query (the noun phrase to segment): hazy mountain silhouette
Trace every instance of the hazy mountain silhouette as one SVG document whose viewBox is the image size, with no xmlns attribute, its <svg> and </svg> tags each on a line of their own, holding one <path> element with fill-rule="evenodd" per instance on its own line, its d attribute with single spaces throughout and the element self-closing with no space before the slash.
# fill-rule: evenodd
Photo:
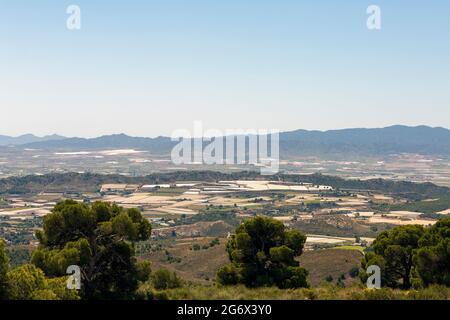
<svg viewBox="0 0 450 320">
<path fill-rule="evenodd" d="M 64 139 L 68 139 L 66 137 L 60 136 L 55 134 L 42 137 L 38 137 L 32 134 L 27 134 L 16 137 L 12 137 L 3 135 L 0 135 L 0 146 L 15 145 L 22 145 L 37 142 L 51 141 L 55 141 Z"/>
<path fill-rule="evenodd" d="M 322 131 L 299 130 L 280 133 L 280 153 L 282 157 L 315 155 L 316 156 L 351 155 L 383 155 L 395 153 L 410 153 L 444 155 L 450 155 L 450 130 L 444 128 L 423 126 L 412 127 L 397 125 L 384 128 L 366 129 L 362 128 Z M 63 138 L 57 135 L 54 140 L 48 137 L 38 138 L 33 136 L 25 136 L 14 138 L 17 145 L 28 148 L 77 150 L 84 149 L 117 149 L 130 148 L 147 150 L 156 154 L 168 154 L 175 144 L 169 137 L 146 138 L 129 136 L 124 134 L 117 134 L 88 139 L 84 138 Z M 7 137 L 0 137 L 0 144 L 6 145 L 3 141 L 8 141 Z M 27 137 L 31 140 L 36 139 L 41 140 L 25 142 Z"/>
</svg>

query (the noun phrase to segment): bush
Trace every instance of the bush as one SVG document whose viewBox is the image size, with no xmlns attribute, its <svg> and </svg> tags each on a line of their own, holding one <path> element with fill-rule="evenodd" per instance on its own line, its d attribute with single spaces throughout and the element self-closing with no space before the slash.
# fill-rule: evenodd
<svg viewBox="0 0 450 320">
<path fill-rule="evenodd" d="M 161 268 L 152 275 L 152 283 L 154 288 L 159 290 L 168 289 L 178 288 L 182 286 L 183 284 L 182 279 L 179 278 L 175 272 L 171 272 L 165 268 Z"/>
<path fill-rule="evenodd" d="M 214 247 L 215 245 L 219 245 L 220 243 L 220 242 L 219 238 L 216 238 L 210 242 L 210 247 Z"/>
<path fill-rule="evenodd" d="M 301 267 L 292 267 L 292 266 L 287 268 L 288 272 L 288 276 L 282 283 L 282 284 L 278 286 L 283 289 L 305 288 L 309 287 L 307 280 L 308 271 L 305 269 Z"/>
<path fill-rule="evenodd" d="M 220 284 L 225 285 L 235 285 L 239 283 L 239 271 L 231 264 L 222 267 L 218 270 L 217 275 L 217 280 Z"/>
<path fill-rule="evenodd" d="M 70 290 L 66 288 L 67 277 L 52 278 L 50 279 L 46 278 L 42 270 L 33 265 L 29 264 L 16 268 L 8 273 L 8 298 L 12 300 L 75 300 L 79 299 L 78 292 L 75 290 Z"/>
<path fill-rule="evenodd" d="M 145 282 L 150 279 L 151 273 L 151 263 L 147 261 L 141 261 L 136 264 L 137 277 L 140 282 Z"/>
<path fill-rule="evenodd" d="M 39 269 L 34 266 L 29 264 L 20 267 L 8 273 L 7 278 L 8 276 L 9 298 L 12 300 L 31 300 L 35 291 L 45 289 L 45 276 L 43 272 Z"/>
<path fill-rule="evenodd" d="M 350 269 L 349 273 L 350 277 L 354 278 L 358 277 L 359 273 L 359 268 L 357 267 L 352 267 L 354 268 Z"/>
<path fill-rule="evenodd" d="M 53 291 L 48 289 L 43 289 L 45 290 L 39 290 L 35 291 L 32 295 L 32 300 L 58 300 L 57 296 Z"/>
</svg>

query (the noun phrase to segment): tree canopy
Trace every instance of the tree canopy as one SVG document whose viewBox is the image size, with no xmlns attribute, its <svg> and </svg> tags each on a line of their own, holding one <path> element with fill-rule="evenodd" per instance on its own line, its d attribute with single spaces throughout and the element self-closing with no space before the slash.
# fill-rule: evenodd
<svg viewBox="0 0 450 320">
<path fill-rule="evenodd" d="M 450 285 L 450 218 L 445 218 L 440 220 L 434 225 L 428 228 L 416 225 L 400 226 L 379 234 L 366 254 L 361 263 L 362 267 L 361 277 L 362 281 L 366 281 L 367 277 L 365 270 L 371 265 L 377 265 L 381 268 L 382 285 L 390 287 L 396 287 L 400 286 L 405 289 L 409 289 L 412 285 L 417 286 L 427 286 L 433 284 L 437 284 Z"/>
<path fill-rule="evenodd" d="M 4 241 L 0 238 L 0 300 L 75 300 L 80 298 L 77 291 L 67 289 L 66 285 L 67 281 L 67 276 L 55 278 L 49 278 L 45 276 L 42 270 L 31 264 L 26 264 L 11 270 Z"/>
<path fill-rule="evenodd" d="M 225 285 L 242 283 L 249 287 L 270 286 L 276 285 L 280 288 L 290 288 L 307 287 L 307 271 L 303 268 L 299 266 L 299 262 L 294 259 L 302 254 L 306 238 L 303 234 L 298 231 L 292 230 L 287 230 L 283 224 L 275 219 L 259 216 L 245 221 L 236 229 L 235 233 L 227 243 L 227 251 L 231 263 L 222 267 L 218 270 L 217 277 L 219 282 Z"/>
<path fill-rule="evenodd" d="M 8 298 L 7 297 L 7 274 L 9 270 L 9 258 L 6 252 L 6 246 L 4 240 L 0 239 L 0 300 Z"/>
<path fill-rule="evenodd" d="M 438 284 L 450 286 L 450 218 L 446 218 L 440 220 L 430 228 L 427 231 L 419 241 L 419 247 L 416 251 L 413 258 L 416 276 L 420 279 L 422 285 L 427 286 L 431 284 Z"/>
<path fill-rule="evenodd" d="M 70 200 L 67 200 L 56 205 L 50 214 L 44 218 L 43 230 L 36 233 L 40 243 L 39 248 L 33 252 L 32 263 L 44 271 L 47 276 L 54 277 L 65 275 L 67 267 L 71 265 L 79 265 L 81 272 L 81 297 L 88 299 L 125 299 L 132 298 L 140 281 L 148 280 L 149 273 L 138 264 L 134 256 L 133 242 L 147 240 L 151 235 L 151 225 L 141 214 L 138 209 L 124 209 L 116 205 L 102 202 L 96 202 L 90 206 Z"/>
</svg>

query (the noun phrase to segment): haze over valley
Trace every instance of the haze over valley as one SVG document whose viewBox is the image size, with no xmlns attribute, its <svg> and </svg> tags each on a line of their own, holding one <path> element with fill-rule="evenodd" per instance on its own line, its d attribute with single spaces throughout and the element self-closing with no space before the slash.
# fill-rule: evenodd
<svg viewBox="0 0 450 320">
<path fill-rule="evenodd" d="M 282 172 L 298 174 L 322 173 L 354 179 L 382 178 L 422 182 L 433 182 L 440 185 L 450 186 L 450 131 L 444 128 L 394 126 L 380 129 L 353 129 L 326 131 L 312 131 L 300 130 L 280 133 L 280 167 Z M 130 176 L 140 176 L 158 172 L 185 170 L 216 170 L 224 172 L 237 172 L 243 170 L 259 170 L 253 165 L 245 164 L 223 165 L 209 165 L 194 163 L 174 166 L 170 157 L 171 150 L 178 142 L 168 137 L 147 138 L 133 137 L 123 134 L 88 139 L 82 138 L 67 138 L 57 135 L 40 138 L 32 135 L 17 137 L 0 136 L 0 178 L 33 174 L 41 175 L 51 173 L 80 172 L 88 172 L 104 174 L 120 174 Z"/>
</svg>

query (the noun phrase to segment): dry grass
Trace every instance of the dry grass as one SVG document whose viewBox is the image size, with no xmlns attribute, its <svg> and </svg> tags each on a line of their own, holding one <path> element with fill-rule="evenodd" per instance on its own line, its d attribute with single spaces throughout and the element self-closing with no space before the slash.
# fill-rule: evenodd
<svg viewBox="0 0 450 320">
<path fill-rule="evenodd" d="M 166 248 L 171 257 L 181 258 L 181 262 L 169 262 L 165 249 L 142 257 L 152 262 L 152 269 L 156 270 L 162 267 L 167 268 L 178 273 L 186 280 L 194 283 L 205 284 L 213 284 L 215 280 L 217 270 L 222 266 L 229 263 L 228 257 L 225 250 L 226 239 L 220 238 L 220 244 L 210 248 L 196 251 L 191 249 L 194 244 L 199 244 L 201 247 L 209 244 L 213 237 L 204 237 L 200 238 L 184 239 L 171 246 Z M 308 251 L 304 252 L 299 260 L 301 266 L 306 268 L 309 272 L 308 280 L 311 285 L 316 287 L 325 283 L 327 277 L 332 275 L 334 284 L 343 273 L 346 276 L 344 282 L 346 286 L 353 285 L 360 280 L 350 277 L 349 272 L 353 267 L 359 267 L 362 256 L 361 252 L 357 250 L 343 250 L 323 249 L 325 250 Z"/>
<path fill-rule="evenodd" d="M 215 280 L 217 270 L 222 266 L 229 262 L 225 250 L 225 239 L 220 239 L 221 243 L 213 247 L 196 251 L 192 249 L 193 245 L 197 243 L 201 247 L 210 243 L 213 237 L 204 237 L 200 238 L 195 238 L 190 241 L 186 239 L 167 249 L 170 255 L 182 259 L 177 263 L 169 263 L 165 250 L 153 253 L 145 258 L 151 261 L 153 270 L 163 267 L 176 272 L 186 280 L 197 283 L 210 284 Z"/>
<path fill-rule="evenodd" d="M 325 283 L 325 279 L 330 275 L 333 279 L 333 283 L 336 283 L 337 279 L 343 274 L 346 276 L 344 282 L 346 286 L 352 285 L 359 282 L 359 278 L 352 278 L 349 274 L 350 270 L 355 267 L 359 267 L 362 256 L 361 252 L 357 250 L 347 250 L 343 249 L 339 250 L 327 249 L 322 250 L 310 251 L 305 251 L 299 260 L 301 266 L 307 269 L 309 273 L 308 281 L 314 288 Z"/>
<path fill-rule="evenodd" d="M 252 289 L 242 286 L 231 286 L 227 287 L 217 286 L 187 286 L 180 288 L 161 291 L 157 291 L 152 289 L 151 285 L 146 284 L 140 288 L 140 292 L 143 298 L 152 299 L 193 300 L 450 300 L 450 289 L 442 286 L 433 286 L 426 289 L 405 291 L 385 288 L 380 290 L 368 289 L 361 286 L 357 286 L 350 288 L 340 288 L 331 285 L 313 289 L 301 288 L 303 289 L 292 289 L 284 290 L 272 287 L 267 287 Z"/>
</svg>

